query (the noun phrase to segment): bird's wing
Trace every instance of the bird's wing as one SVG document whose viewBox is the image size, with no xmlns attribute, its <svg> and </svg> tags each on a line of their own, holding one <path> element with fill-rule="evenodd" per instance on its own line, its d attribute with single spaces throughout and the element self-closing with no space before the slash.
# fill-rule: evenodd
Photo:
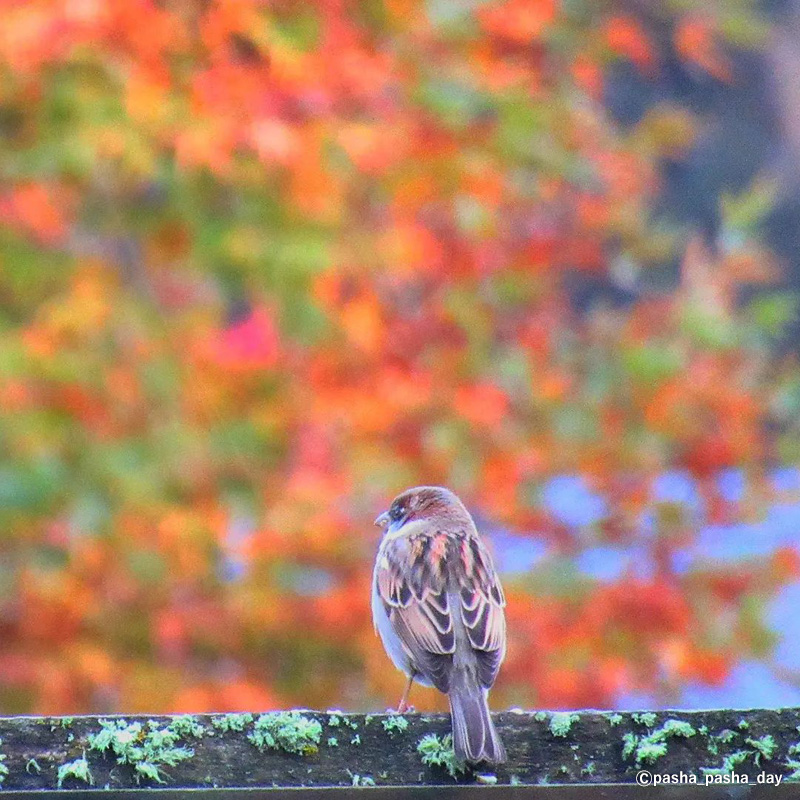
<svg viewBox="0 0 800 800">
<path fill-rule="evenodd" d="M 452 655 L 455 651 L 455 637 L 444 575 L 436 566 L 438 562 L 430 558 L 429 537 L 422 535 L 384 540 L 376 562 L 375 577 L 375 588 L 383 603 L 392 626 L 416 670 L 439 690 L 448 692 Z"/>
<path fill-rule="evenodd" d="M 478 538 L 473 536 L 461 543 L 461 556 L 457 563 L 462 571 L 459 578 L 461 614 L 469 639 L 477 658 L 479 683 L 489 689 L 493 684 L 505 654 L 506 636 L 506 627 L 504 611 L 505 597 L 489 553 Z"/>
<path fill-rule="evenodd" d="M 442 532 L 386 540 L 379 553 L 375 574 L 376 589 L 385 607 L 393 628 L 417 670 L 442 692 L 448 692 L 453 653 L 456 645 L 453 618 L 454 609 L 460 614 L 477 658 L 479 682 L 488 688 L 493 682 L 503 657 L 505 644 L 504 597 L 487 552 L 476 537 L 456 536 Z M 447 591 L 454 586 L 459 586 L 458 594 Z"/>
</svg>

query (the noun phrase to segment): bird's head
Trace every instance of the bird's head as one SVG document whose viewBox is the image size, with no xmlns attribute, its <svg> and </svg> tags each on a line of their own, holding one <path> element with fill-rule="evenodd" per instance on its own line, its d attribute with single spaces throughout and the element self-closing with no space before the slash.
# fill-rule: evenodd
<svg viewBox="0 0 800 800">
<path fill-rule="evenodd" d="M 389 532 L 394 532 L 410 522 L 457 523 L 472 525 L 471 517 L 461 501 L 453 492 L 443 487 L 421 486 L 408 489 L 399 495 L 392 501 L 389 510 L 376 517 L 375 524 Z"/>
</svg>

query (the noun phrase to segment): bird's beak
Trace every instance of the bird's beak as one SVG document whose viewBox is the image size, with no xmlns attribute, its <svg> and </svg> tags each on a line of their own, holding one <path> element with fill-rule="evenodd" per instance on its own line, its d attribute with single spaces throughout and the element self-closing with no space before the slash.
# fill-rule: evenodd
<svg viewBox="0 0 800 800">
<path fill-rule="evenodd" d="M 388 512 L 384 512 L 375 519 L 374 524 L 379 527 L 384 528 L 388 525 L 389 521 L 389 516 Z"/>
</svg>

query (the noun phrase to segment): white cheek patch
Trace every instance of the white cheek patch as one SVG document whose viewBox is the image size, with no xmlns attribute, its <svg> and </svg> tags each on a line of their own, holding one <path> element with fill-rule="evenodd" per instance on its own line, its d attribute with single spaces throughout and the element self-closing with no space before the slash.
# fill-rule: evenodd
<svg viewBox="0 0 800 800">
<path fill-rule="evenodd" d="M 416 533 L 422 532 L 428 527 L 428 523 L 423 520 L 416 520 L 406 523 L 394 529 L 390 526 L 383 539 L 391 540 L 412 535 Z"/>
<path fill-rule="evenodd" d="M 379 565 L 381 569 L 388 570 L 390 566 L 389 563 L 388 558 L 384 554 L 379 561 Z"/>
</svg>

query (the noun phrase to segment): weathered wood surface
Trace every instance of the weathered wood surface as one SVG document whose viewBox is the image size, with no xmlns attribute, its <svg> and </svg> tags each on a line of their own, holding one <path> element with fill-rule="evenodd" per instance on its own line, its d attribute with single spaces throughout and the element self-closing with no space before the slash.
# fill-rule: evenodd
<svg viewBox="0 0 800 800">
<path fill-rule="evenodd" d="M 109 789 L 195 788 L 405 786 L 549 786 L 555 784 L 598 784 L 594 797 L 660 796 L 664 790 L 643 793 L 634 791 L 638 772 L 644 768 L 654 776 L 693 774 L 700 783 L 726 769 L 754 784 L 762 774 L 782 777 L 782 787 L 770 797 L 784 797 L 800 761 L 800 709 L 764 710 L 674 711 L 638 714 L 585 711 L 572 715 L 513 711 L 494 715 L 508 751 L 509 762 L 496 769 L 482 768 L 451 776 L 444 767 L 424 764 L 417 744 L 428 734 L 446 735 L 451 728 L 448 715 L 409 714 L 405 729 L 395 716 L 303 711 L 298 727 L 274 746 L 261 749 L 252 741 L 259 716 L 198 715 L 191 717 L 0 717 L 0 775 L 3 791 L 57 789 L 60 775 L 62 789 L 102 790 Z M 599 784 L 629 784 L 618 793 L 601 791 Z M 102 749 L 104 724 L 109 738 L 118 737 L 117 742 Z M 128 763 L 118 763 L 113 747 L 125 752 Z M 690 792 L 674 791 L 667 796 L 695 796 Z M 118 731 L 108 734 L 111 719 Z"/>
</svg>

